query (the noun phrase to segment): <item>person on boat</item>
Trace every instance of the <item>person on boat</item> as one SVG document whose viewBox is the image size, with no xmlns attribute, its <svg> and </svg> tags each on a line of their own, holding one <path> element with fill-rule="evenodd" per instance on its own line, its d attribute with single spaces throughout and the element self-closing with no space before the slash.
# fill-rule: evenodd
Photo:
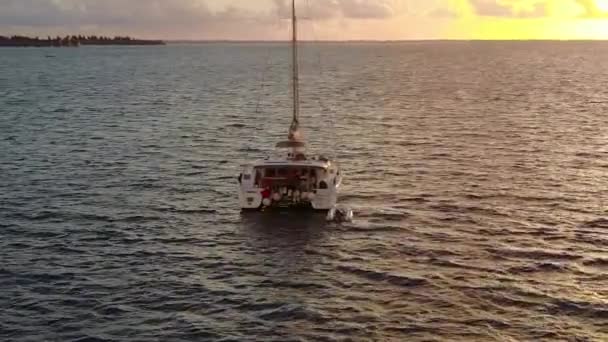
<svg viewBox="0 0 608 342">
<path fill-rule="evenodd" d="M 305 192 L 309 190 L 309 181 L 308 177 L 302 176 L 299 181 L 298 184 L 298 186 L 301 192 Z"/>
<path fill-rule="evenodd" d="M 270 188 L 266 187 L 261 193 L 262 197 L 262 203 L 260 207 L 261 210 L 265 210 L 264 209 L 271 206 L 273 201 L 271 195 L 272 197 L 272 192 Z"/>
<path fill-rule="evenodd" d="M 263 191 L 261 193 L 263 199 L 270 198 L 271 196 L 271 191 L 269 187 L 265 187 Z"/>
<path fill-rule="evenodd" d="M 300 169 L 295 169 L 293 173 L 293 178 L 295 182 L 296 180 L 296 182 L 300 180 L 301 179 L 301 175 L 302 173 Z"/>
<path fill-rule="evenodd" d="M 260 170 L 256 170 L 255 183 L 254 183 L 256 187 L 258 187 L 262 184 L 260 183 L 262 176 Z"/>
<path fill-rule="evenodd" d="M 312 189 L 316 189 L 317 187 L 317 178 L 315 174 L 312 174 L 311 178 L 310 179 L 310 184 Z"/>
</svg>

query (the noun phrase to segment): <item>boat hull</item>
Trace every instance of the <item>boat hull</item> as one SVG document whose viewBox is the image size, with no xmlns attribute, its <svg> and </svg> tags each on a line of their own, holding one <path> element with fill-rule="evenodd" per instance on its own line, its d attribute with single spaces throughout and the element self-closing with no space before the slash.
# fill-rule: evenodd
<svg viewBox="0 0 608 342">
<path fill-rule="evenodd" d="M 239 192 L 239 202 L 241 210 L 261 210 L 269 208 L 287 210 L 302 210 L 327 211 L 333 208 L 337 204 L 338 196 L 338 188 L 317 191 L 314 199 L 310 201 L 294 202 L 278 201 L 280 202 L 273 202 L 269 205 L 264 205 L 263 200 L 262 190 L 245 190 L 241 189 Z"/>
</svg>

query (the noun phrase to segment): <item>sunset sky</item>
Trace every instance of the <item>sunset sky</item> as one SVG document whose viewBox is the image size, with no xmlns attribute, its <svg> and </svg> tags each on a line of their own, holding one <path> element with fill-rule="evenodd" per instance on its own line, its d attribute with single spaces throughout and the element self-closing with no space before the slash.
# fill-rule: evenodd
<svg viewBox="0 0 608 342">
<path fill-rule="evenodd" d="M 383 40 L 427 39 L 608 39 L 608 0 L 299 0 L 303 39 L 347 40 L 356 39 Z M 287 34 L 285 17 L 287 13 L 286 1 L 281 0 L 0 0 L 0 35 L 15 34 L 39 35 L 76 33 L 89 34 L 127 34 L 145 38 L 180 39 L 211 39 L 266 40 L 285 39 Z"/>
</svg>

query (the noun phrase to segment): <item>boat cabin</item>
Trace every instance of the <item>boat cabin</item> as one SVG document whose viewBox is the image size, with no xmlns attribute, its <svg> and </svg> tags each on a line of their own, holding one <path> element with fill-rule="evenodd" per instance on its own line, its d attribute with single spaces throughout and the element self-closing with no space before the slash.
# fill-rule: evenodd
<svg viewBox="0 0 608 342">
<path fill-rule="evenodd" d="M 274 166 L 259 166 L 254 168 L 255 172 L 254 187 L 275 190 L 282 187 L 287 187 L 294 190 L 298 190 L 301 192 L 311 192 L 323 184 L 317 180 L 324 179 L 326 169 L 321 167 L 284 165 L 278 165 Z"/>
<path fill-rule="evenodd" d="M 316 199 L 321 200 L 336 187 L 339 177 L 339 170 L 325 158 L 307 160 L 294 154 L 286 160 L 284 159 L 275 161 L 265 160 L 245 168 L 243 173 L 239 177 L 242 188 L 254 193 L 260 193 L 262 204 L 277 206 L 310 206 Z"/>
</svg>

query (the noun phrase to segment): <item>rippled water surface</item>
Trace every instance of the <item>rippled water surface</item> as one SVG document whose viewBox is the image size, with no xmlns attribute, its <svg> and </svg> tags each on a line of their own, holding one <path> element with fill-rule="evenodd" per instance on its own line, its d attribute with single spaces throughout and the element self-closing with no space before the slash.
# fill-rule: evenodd
<svg viewBox="0 0 608 342">
<path fill-rule="evenodd" d="M 275 44 L 211 44 L 137 48 L 1 49 L 0 58 L 0 341 L 303 341 L 608 341 L 608 43 L 440 43 L 304 45 L 303 50 L 303 123 L 314 150 L 338 157 L 347 176 L 341 202 L 356 209 L 356 221 L 346 225 L 325 224 L 323 215 L 242 214 L 237 210 L 236 181 L 240 163 L 264 156 L 286 132 L 289 122 L 287 46 Z"/>
</svg>

